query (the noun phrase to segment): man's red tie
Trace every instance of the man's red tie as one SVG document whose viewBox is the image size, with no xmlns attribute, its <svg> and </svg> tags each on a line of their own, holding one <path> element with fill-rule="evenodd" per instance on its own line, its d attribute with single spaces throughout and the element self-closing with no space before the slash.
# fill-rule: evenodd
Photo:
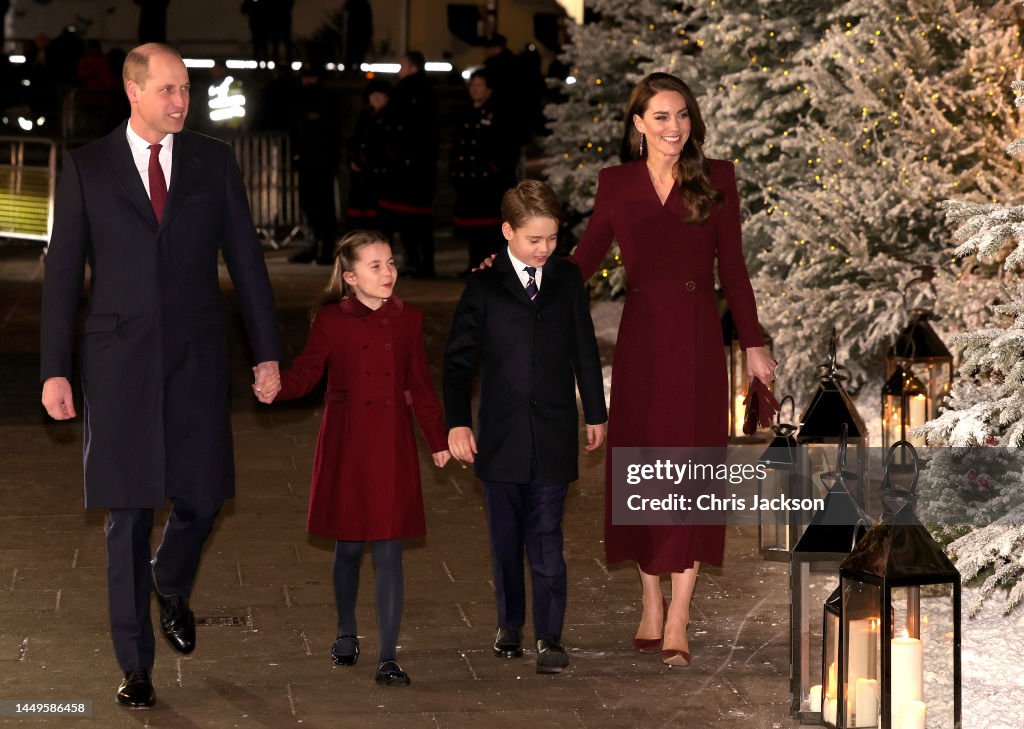
<svg viewBox="0 0 1024 729">
<path fill-rule="evenodd" d="M 164 174 L 159 160 L 160 144 L 153 144 L 148 147 L 151 153 L 148 167 L 150 198 L 158 223 L 160 222 L 167 197 L 167 189 Z"/>
</svg>

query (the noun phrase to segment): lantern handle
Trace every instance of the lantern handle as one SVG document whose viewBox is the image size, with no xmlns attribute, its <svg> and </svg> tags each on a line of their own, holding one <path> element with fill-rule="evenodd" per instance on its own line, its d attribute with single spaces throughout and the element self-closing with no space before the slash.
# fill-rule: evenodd
<svg viewBox="0 0 1024 729">
<path fill-rule="evenodd" d="M 849 427 L 847 423 L 841 423 L 840 430 L 839 440 L 837 448 L 837 461 L 836 470 L 827 472 L 822 474 L 822 478 L 827 477 L 833 478 L 836 483 L 843 482 L 845 486 L 845 478 L 851 478 L 860 480 L 860 476 L 853 472 L 846 470 L 847 448 L 848 431 Z"/>
<path fill-rule="evenodd" d="M 907 296 L 911 289 L 917 284 L 921 284 L 929 289 L 934 302 L 939 297 L 934 282 L 936 275 L 935 267 L 930 265 L 917 265 L 912 267 L 913 270 L 918 272 L 918 276 L 907 282 L 901 293 L 904 309 L 912 314 L 919 314 L 930 315 L 932 311 L 931 307 L 926 308 L 918 307 L 911 309 L 908 307 Z"/>
<path fill-rule="evenodd" d="M 848 368 L 837 363 L 837 329 L 833 327 L 830 340 L 829 351 L 825 362 L 819 365 L 820 377 L 822 380 L 839 382 L 847 378 L 841 373 Z"/>
<path fill-rule="evenodd" d="M 879 491 L 892 493 L 897 491 L 901 491 L 916 499 L 918 483 L 920 474 L 920 464 L 921 460 L 916 449 L 913 444 L 905 440 L 901 440 L 892 444 L 887 451 L 883 460 L 883 476 Z M 905 490 L 901 489 L 895 489 L 890 486 L 890 468 L 892 460 L 897 449 L 902 447 L 909 450 L 913 459 L 913 467 L 914 469 L 913 480 L 909 489 Z"/>
<path fill-rule="evenodd" d="M 783 425 L 781 419 L 782 408 L 783 408 L 787 401 L 789 401 L 791 408 L 790 422 L 795 419 L 795 399 L 790 395 L 786 395 L 780 400 L 779 409 L 776 415 L 776 421 L 777 425 Z"/>
<path fill-rule="evenodd" d="M 860 517 L 854 525 L 851 540 L 851 545 L 850 552 L 853 552 L 859 540 L 858 537 L 859 529 L 862 527 L 867 528 L 870 526 L 864 517 Z"/>
</svg>

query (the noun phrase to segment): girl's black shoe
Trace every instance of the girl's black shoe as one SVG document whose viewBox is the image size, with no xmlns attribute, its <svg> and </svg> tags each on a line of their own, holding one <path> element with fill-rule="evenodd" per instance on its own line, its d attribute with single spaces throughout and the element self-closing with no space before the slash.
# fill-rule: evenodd
<svg viewBox="0 0 1024 729">
<path fill-rule="evenodd" d="M 412 682 L 408 675 L 399 665 L 395 660 L 388 660 L 379 665 L 376 672 L 375 679 L 377 684 L 389 686 L 407 686 Z"/>
<path fill-rule="evenodd" d="M 356 664 L 359 656 L 359 641 L 356 635 L 345 634 L 338 636 L 332 648 L 331 653 L 332 658 L 335 665 L 351 666 Z"/>
</svg>

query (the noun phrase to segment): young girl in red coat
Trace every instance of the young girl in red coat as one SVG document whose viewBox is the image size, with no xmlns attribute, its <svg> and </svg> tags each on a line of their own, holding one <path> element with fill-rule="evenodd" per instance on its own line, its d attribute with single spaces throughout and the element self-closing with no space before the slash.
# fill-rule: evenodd
<svg viewBox="0 0 1024 729">
<path fill-rule="evenodd" d="M 356 229 L 338 242 L 333 272 L 305 346 L 290 369 L 281 373 L 281 389 L 275 399 L 271 393 L 256 393 L 265 401 L 298 398 L 310 392 L 328 370 L 325 406 L 314 458 L 308 532 L 336 540 L 333 576 L 339 618 L 338 636 L 331 652 L 336 665 L 353 666 L 359 657 L 355 605 L 364 542 L 372 543 L 376 580 L 376 606 L 380 640 L 376 683 L 392 686 L 407 686 L 411 680 L 395 660 L 403 599 L 401 538 L 425 535 L 424 513 L 412 416 L 416 418 L 431 448 L 435 465 L 442 468 L 450 458 L 442 412 L 427 364 L 422 329 L 423 313 L 393 295 L 397 274 L 390 245 L 381 233 Z"/>
</svg>

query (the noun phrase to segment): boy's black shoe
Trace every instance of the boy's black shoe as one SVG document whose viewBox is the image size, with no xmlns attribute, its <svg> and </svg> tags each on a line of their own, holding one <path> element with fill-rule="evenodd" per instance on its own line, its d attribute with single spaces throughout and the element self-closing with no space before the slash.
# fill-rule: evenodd
<svg viewBox="0 0 1024 729">
<path fill-rule="evenodd" d="M 493 647 L 495 657 L 516 658 L 523 656 L 522 639 L 520 629 L 508 629 L 498 627 L 496 636 Z"/>
<path fill-rule="evenodd" d="M 541 674 L 557 674 L 569 665 L 569 659 L 562 644 L 555 637 L 537 639 L 537 664 L 536 673 Z"/>
<path fill-rule="evenodd" d="M 132 709 L 141 709 L 153 707 L 155 701 L 155 692 L 151 682 L 148 670 L 144 669 L 126 671 L 116 695 L 116 700 L 119 705 Z"/>
</svg>

